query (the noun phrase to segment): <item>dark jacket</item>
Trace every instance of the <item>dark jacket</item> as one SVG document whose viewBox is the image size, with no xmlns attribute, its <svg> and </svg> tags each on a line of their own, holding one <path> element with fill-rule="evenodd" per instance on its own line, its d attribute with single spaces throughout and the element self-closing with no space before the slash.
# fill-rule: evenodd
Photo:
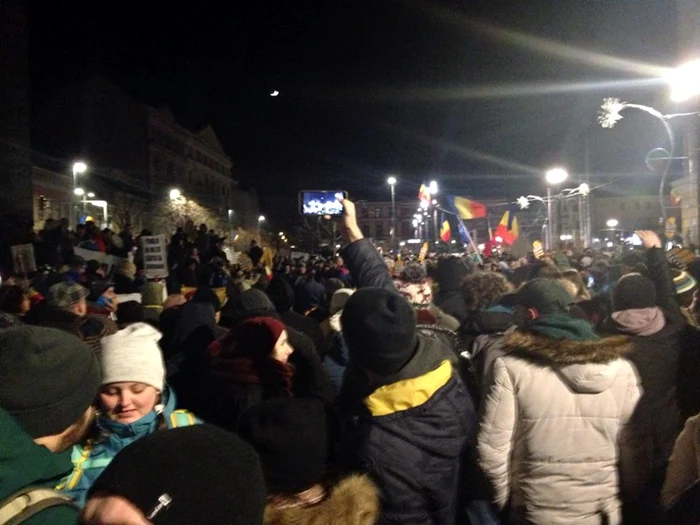
<svg viewBox="0 0 700 525">
<path fill-rule="evenodd" d="M 53 453 L 46 448 L 36 444 L 24 431 L 16 421 L 0 408 L 0 501 L 23 488 L 31 486 L 54 488 L 63 476 L 72 471 L 71 449 L 60 453 Z M 68 505 L 61 505 L 44 510 L 23 523 L 30 525 L 75 525 L 78 521 L 79 509 Z"/>
<path fill-rule="evenodd" d="M 368 473 L 380 489 L 382 508 L 381 524 L 454 524 L 460 511 L 458 497 L 461 485 L 460 468 L 463 453 L 472 440 L 476 427 L 476 413 L 470 397 L 446 355 L 450 351 L 433 345 L 420 350 L 400 372 L 371 387 L 356 385 L 344 385 L 342 396 L 360 393 L 364 387 L 368 393 L 358 405 L 346 400 L 340 404 L 349 407 L 354 404 L 354 413 L 343 434 L 343 458 L 348 469 Z M 405 396 L 406 388 L 422 391 L 422 396 Z M 361 376 L 352 376 L 360 381 Z"/>
<path fill-rule="evenodd" d="M 323 285 L 314 278 L 310 277 L 304 279 L 297 284 L 295 288 L 295 308 L 296 312 L 303 314 L 315 307 L 317 307 L 323 303 L 325 291 Z"/>
<path fill-rule="evenodd" d="M 438 263 L 436 270 L 436 279 L 438 286 L 438 292 L 434 299 L 433 303 L 446 313 L 458 319 L 460 323 L 464 322 L 468 315 L 468 310 L 462 296 L 461 287 L 462 282 L 469 272 L 469 268 L 463 260 L 452 257 L 441 259 Z"/>
<path fill-rule="evenodd" d="M 457 290 L 450 290 L 444 291 L 440 290 L 434 298 L 433 303 L 444 312 L 455 318 L 462 324 L 468 317 L 468 310 L 464 301 L 461 291 Z"/>
<path fill-rule="evenodd" d="M 117 330 L 117 326 L 109 317 L 93 315 L 87 315 L 82 317 L 68 311 L 54 308 L 48 308 L 44 311 L 44 315 L 36 317 L 36 324 L 41 326 L 54 328 L 74 334 L 84 342 L 96 353 L 101 352 L 100 340 L 105 336 L 114 334 Z"/>
<path fill-rule="evenodd" d="M 114 292 L 117 294 L 130 294 L 138 292 L 135 281 L 124 275 L 117 272 L 113 277 L 114 287 Z"/>
<path fill-rule="evenodd" d="M 659 331 L 649 336 L 631 335 L 632 351 L 627 357 L 635 366 L 639 374 L 643 393 L 630 424 L 630 432 L 637 441 L 645 442 L 645 450 L 639 454 L 645 460 L 638 467 L 638 479 L 624 482 L 634 494 L 628 494 L 626 499 L 635 498 L 638 504 L 626 505 L 626 518 L 638 523 L 650 523 L 655 521 L 650 516 L 660 508 L 656 505 L 668 462 L 676 439 L 682 428 L 676 388 L 681 337 L 687 325 L 678 303 L 665 256 L 660 249 L 652 249 L 647 251 L 647 263 L 650 278 L 656 287 L 657 304 L 663 311 L 666 325 Z M 620 325 L 609 319 L 604 325 L 603 331 L 628 335 Z M 631 516 L 628 511 L 635 508 L 638 514 Z"/>
</svg>

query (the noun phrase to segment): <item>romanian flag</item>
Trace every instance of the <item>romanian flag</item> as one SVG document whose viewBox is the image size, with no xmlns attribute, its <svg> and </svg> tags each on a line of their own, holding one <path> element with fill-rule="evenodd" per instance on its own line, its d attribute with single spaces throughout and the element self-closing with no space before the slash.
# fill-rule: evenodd
<svg viewBox="0 0 700 525">
<path fill-rule="evenodd" d="M 517 219 L 512 211 L 509 208 L 504 214 L 502 219 L 494 233 L 493 239 L 500 237 L 503 241 L 498 241 L 511 246 L 519 236 L 519 228 Z"/>
<path fill-rule="evenodd" d="M 441 221 L 440 238 L 443 242 L 448 243 L 451 238 L 451 233 L 450 224 L 446 217 L 444 213 L 442 213 Z"/>
<path fill-rule="evenodd" d="M 450 199 L 453 207 L 462 219 L 473 219 L 486 217 L 487 213 L 487 209 L 486 206 L 478 202 L 462 197 L 451 197 Z"/>
<path fill-rule="evenodd" d="M 425 185 L 426 184 L 421 184 L 419 191 L 418 197 L 419 201 L 424 202 L 430 203 L 431 199 L 431 196 L 429 190 Z"/>
</svg>

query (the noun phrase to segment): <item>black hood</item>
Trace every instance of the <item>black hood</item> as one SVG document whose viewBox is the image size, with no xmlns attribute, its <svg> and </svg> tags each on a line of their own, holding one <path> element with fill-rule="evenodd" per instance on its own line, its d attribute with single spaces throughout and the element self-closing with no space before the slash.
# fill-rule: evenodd
<svg viewBox="0 0 700 525">
<path fill-rule="evenodd" d="M 460 328 L 460 333 L 474 335 L 497 333 L 505 332 L 508 328 L 514 324 L 514 317 L 512 312 L 501 311 L 497 310 L 485 310 L 475 312 L 464 322 Z"/>
<path fill-rule="evenodd" d="M 470 273 L 470 269 L 467 263 L 461 259 L 451 257 L 439 260 L 436 270 L 436 278 L 439 285 L 439 289 L 440 293 L 459 290 L 462 282 L 466 276 Z"/>
</svg>

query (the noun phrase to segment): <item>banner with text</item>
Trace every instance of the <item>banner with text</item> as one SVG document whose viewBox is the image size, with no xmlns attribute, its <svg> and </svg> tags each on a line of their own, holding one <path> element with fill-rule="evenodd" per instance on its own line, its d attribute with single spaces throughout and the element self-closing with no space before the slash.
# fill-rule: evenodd
<svg viewBox="0 0 700 525">
<path fill-rule="evenodd" d="M 142 244 L 145 276 L 150 279 L 160 278 L 164 278 L 168 276 L 167 252 L 167 243 L 164 235 L 158 235 L 154 236 L 142 236 L 141 239 Z"/>
</svg>

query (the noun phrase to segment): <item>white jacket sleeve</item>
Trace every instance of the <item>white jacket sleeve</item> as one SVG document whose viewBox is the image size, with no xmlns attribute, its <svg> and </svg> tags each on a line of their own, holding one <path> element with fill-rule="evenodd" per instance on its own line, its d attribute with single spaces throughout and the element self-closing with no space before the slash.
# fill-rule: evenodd
<svg viewBox="0 0 700 525">
<path fill-rule="evenodd" d="M 480 420 L 480 424 L 477 443 L 479 458 L 479 463 L 487 478 L 494 487 L 494 502 L 500 510 L 505 507 L 509 499 L 510 481 L 511 477 L 510 466 L 510 460 L 512 448 L 512 440 L 517 411 L 512 382 L 503 359 L 499 358 L 494 362 Z"/>
<path fill-rule="evenodd" d="M 661 494 L 661 502 L 666 509 L 670 508 L 686 489 L 699 479 L 696 441 L 700 416 L 695 416 L 688 419 L 683 430 L 677 439 L 670 460 Z"/>
</svg>

